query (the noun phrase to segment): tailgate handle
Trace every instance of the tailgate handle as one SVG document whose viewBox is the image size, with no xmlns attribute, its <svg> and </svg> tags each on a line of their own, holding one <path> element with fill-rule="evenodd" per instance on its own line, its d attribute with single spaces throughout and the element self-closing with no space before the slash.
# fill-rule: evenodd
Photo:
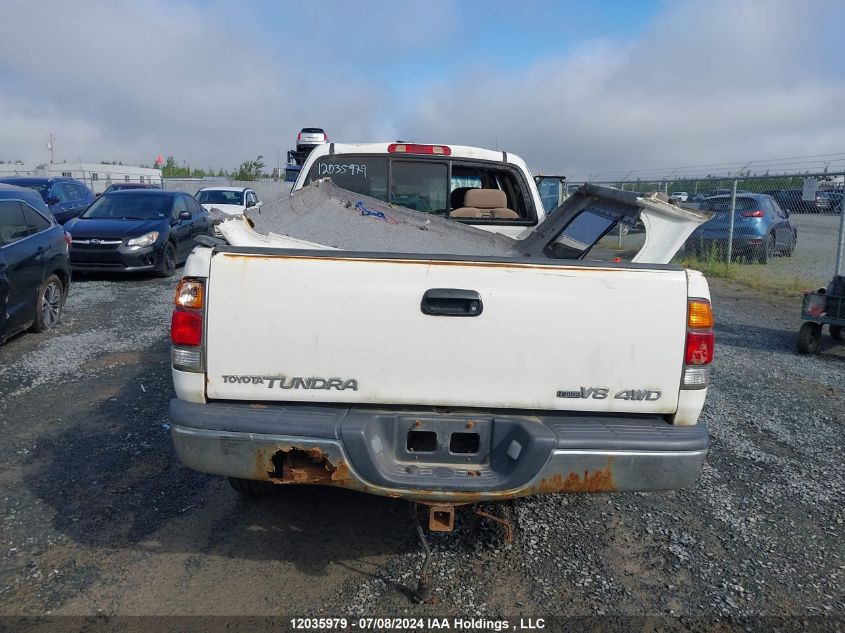
<svg viewBox="0 0 845 633">
<path fill-rule="evenodd" d="M 478 316 L 483 311 L 483 303 L 478 292 L 470 290 L 443 288 L 433 288 L 424 293 L 421 303 L 421 311 L 425 314 L 437 316 L 463 316 L 467 317 Z"/>
</svg>

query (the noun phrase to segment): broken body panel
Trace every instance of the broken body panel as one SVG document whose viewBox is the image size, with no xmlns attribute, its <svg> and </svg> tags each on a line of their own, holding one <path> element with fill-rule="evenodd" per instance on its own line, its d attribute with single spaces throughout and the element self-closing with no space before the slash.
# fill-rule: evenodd
<svg viewBox="0 0 845 633">
<path fill-rule="evenodd" d="M 247 211 L 245 216 L 226 219 L 219 224 L 219 231 L 231 246 L 291 248 L 330 248 L 339 250 L 399 253 L 452 254 L 466 256 L 535 257 L 555 257 L 548 247 L 558 240 L 566 240 L 565 231 L 583 212 L 590 211 L 614 221 L 596 232 L 594 240 L 584 244 L 574 258 L 584 259 L 594 244 L 610 231 L 617 221 L 632 226 L 640 219 L 646 228 L 645 243 L 632 261 L 656 264 L 668 263 L 695 228 L 710 218 L 711 214 L 679 207 L 661 199 L 658 194 L 646 195 L 593 185 L 584 185 L 522 239 L 513 239 L 496 233 L 497 226 L 475 227 L 444 218 L 411 210 L 337 188 L 330 180 L 323 180 L 294 192 L 291 197 L 261 209 Z"/>
</svg>

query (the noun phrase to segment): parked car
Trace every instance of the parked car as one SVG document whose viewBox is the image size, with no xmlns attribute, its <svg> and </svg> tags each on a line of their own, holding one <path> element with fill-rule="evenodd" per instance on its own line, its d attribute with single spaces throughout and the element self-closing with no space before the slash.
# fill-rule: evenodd
<svg viewBox="0 0 845 633">
<path fill-rule="evenodd" d="M 114 183 L 108 186 L 102 194 L 97 194 L 97 198 L 98 196 L 117 191 L 131 189 L 135 190 L 140 189 L 161 189 L 160 185 L 152 183 L 130 182 L 124 182 L 122 183 Z"/>
<path fill-rule="evenodd" d="M 772 196 L 761 194 L 744 194 L 736 196 L 735 205 L 732 253 L 737 256 L 748 256 L 763 264 L 768 263 L 777 253 L 791 258 L 797 242 L 797 229 L 790 221 L 789 212 L 780 207 Z M 686 243 L 686 254 L 695 256 L 708 253 L 714 248 L 723 251 L 729 239 L 731 195 L 721 195 L 706 198 L 701 204 L 698 210 L 714 212 L 713 218 L 695 229 Z"/>
<path fill-rule="evenodd" d="M 0 183 L 10 184 L 31 189 L 38 192 L 59 224 L 63 224 L 72 218 L 81 214 L 95 199 L 93 192 L 81 182 L 72 178 L 22 177 L 9 177 L 0 179 Z"/>
<path fill-rule="evenodd" d="M 703 202 L 707 196 L 702 193 L 693 193 L 688 195 L 686 202 L 690 204 L 696 203 L 695 204 Z"/>
<path fill-rule="evenodd" d="M 315 147 L 328 142 L 328 137 L 325 131 L 321 128 L 302 128 L 297 137 L 296 148 L 298 152 L 309 152 Z"/>
<path fill-rule="evenodd" d="M 242 187 L 204 187 L 196 193 L 196 200 L 208 211 L 215 208 L 229 215 L 243 214 L 246 209 L 254 207 L 260 208 L 262 203 L 254 190 Z"/>
<path fill-rule="evenodd" d="M 209 213 L 188 193 L 154 189 L 114 191 L 101 196 L 79 217 L 68 222 L 65 228 L 71 235 L 70 257 L 73 269 L 77 271 L 110 271 L 121 272 L 154 271 L 163 276 L 173 275 L 177 265 L 189 256 L 197 236 L 213 234 Z"/>
<path fill-rule="evenodd" d="M 822 209 L 820 198 L 821 196 L 817 193 L 813 200 L 803 200 L 803 189 L 790 189 L 788 190 L 771 190 L 764 193 L 773 197 L 782 208 L 787 210 L 791 213 L 819 213 Z"/>
<path fill-rule="evenodd" d="M 0 184 L 0 344 L 14 335 L 27 329 L 40 332 L 54 328 L 60 321 L 71 280 L 71 269 L 68 251 L 69 238 L 39 195 L 28 188 Z"/>
<path fill-rule="evenodd" d="M 822 213 L 841 213 L 842 209 L 843 191 L 819 191 L 817 198 L 817 205 Z"/>
<path fill-rule="evenodd" d="M 713 193 L 708 195 L 707 197 L 722 195 L 726 195 L 728 196 L 732 195 L 732 189 L 726 188 L 716 189 Z M 744 194 L 748 194 L 752 193 L 751 191 L 738 189 L 736 192 L 737 195 Z"/>
<path fill-rule="evenodd" d="M 671 201 L 682 202 L 687 202 L 689 196 L 688 192 L 680 191 L 671 193 L 669 197 Z"/>
</svg>

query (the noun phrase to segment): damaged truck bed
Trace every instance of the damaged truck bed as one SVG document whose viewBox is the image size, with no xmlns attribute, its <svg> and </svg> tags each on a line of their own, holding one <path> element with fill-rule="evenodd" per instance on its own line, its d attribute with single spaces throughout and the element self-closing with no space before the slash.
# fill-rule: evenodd
<svg viewBox="0 0 845 633">
<path fill-rule="evenodd" d="M 667 263 L 696 226 L 711 216 L 694 210 L 681 208 L 661 199 L 657 193 L 649 196 L 593 185 L 584 185 L 538 225 L 526 239 L 518 240 L 442 217 L 412 210 L 338 188 L 329 180 L 315 182 L 274 205 L 249 211 L 243 216 L 217 215 L 219 231 L 231 246 L 319 249 L 328 248 L 350 251 L 474 256 L 579 259 L 585 257 L 591 248 L 619 222 L 632 227 L 640 219 L 646 228 L 645 244 L 633 261 Z M 578 237 L 591 228 L 592 241 L 587 243 L 568 236 L 565 230 L 584 210 L 589 210 L 594 226 L 581 228 Z"/>
</svg>

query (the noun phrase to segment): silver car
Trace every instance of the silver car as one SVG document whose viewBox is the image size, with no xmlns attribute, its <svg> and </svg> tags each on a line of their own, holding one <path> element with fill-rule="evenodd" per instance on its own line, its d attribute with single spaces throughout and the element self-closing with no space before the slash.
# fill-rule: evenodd
<svg viewBox="0 0 845 633">
<path fill-rule="evenodd" d="M 320 128 L 303 128 L 298 135 L 296 144 L 297 152 L 310 152 L 314 147 L 328 142 L 328 137 L 324 130 Z"/>
</svg>

